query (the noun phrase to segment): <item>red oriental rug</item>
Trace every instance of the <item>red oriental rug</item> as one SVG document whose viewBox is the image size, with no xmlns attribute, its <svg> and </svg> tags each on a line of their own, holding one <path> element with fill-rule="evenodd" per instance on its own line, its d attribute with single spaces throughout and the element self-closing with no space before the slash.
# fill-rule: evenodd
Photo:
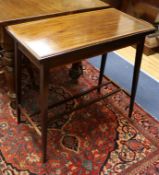
<svg viewBox="0 0 159 175">
<path fill-rule="evenodd" d="M 61 117 L 56 117 L 57 113 L 73 109 L 77 105 L 99 96 L 99 94 L 95 91 L 80 98 L 67 103 L 49 112 L 49 119 L 48 157 L 48 161 L 45 165 L 41 163 L 41 159 L 40 138 L 28 123 L 23 123 L 18 126 L 16 122 L 15 111 L 12 109 L 6 94 L 7 90 L 3 79 L 1 77 L 0 84 L 0 175 L 99 175 L 112 175 L 121 174 L 126 175 L 130 174 L 147 175 L 155 175 L 159 174 L 159 122 L 142 110 L 139 106 L 135 105 L 133 116 L 131 120 L 127 117 L 129 102 L 129 97 L 122 91 L 108 98 L 86 108 Z M 61 67 L 56 69 L 51 72 L 51 79 L 49 87 L 50 93 L 49 100 L 49 104 L 65 99 L 80 91 L 81 92 L 89 88 L 97 83 L 98 75 L 98 71 L 85 61 L 84 66 L 84 75 L 80 78 L 78 83 L 71 82 L 68 74 L 69 66 Z M 29 113 L 34 112 L 38 110 L 37 99 L 37 93 L 31 87 L 29 77 L 24 71 L 23 76 L 23 105 L 25 105 Z M 117 88 L 114 84 L 110 84 L 106 87 L 102 88 L 102 93 L 105 94 Z M 34 115 L 33 120 L 39 125 L 39 117 Z M 104 81 L 106 82 L 109 80 L 105 78 Z"/>
</svg>

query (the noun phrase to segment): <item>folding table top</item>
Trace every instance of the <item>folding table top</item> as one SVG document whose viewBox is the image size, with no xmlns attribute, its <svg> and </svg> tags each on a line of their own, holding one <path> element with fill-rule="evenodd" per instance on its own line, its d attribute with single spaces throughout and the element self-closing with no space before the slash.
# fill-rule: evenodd
<svg viewBox="0 0 159 175">
<path fill-rule="evenodd" d="M 80 11 L 86 11 L 99 9 L 104 8 L 106 8 L 110 5 L 99 0 L 0 0 L 0 24 L 2 25 L 17 21 L 22 21 L 27 19 L 31 19 L 38 18 L 46 16 L 52 16 L 65 14 L 70 13 L 74 13 Z"/>
<path fill-rule="evenodd" d="M 154 27 L 150 24 L 146 22 L 137 19 L 117 10 L 113 8 L 108 8 L 110 9 L 106 9 L 89 12 L 81 13 L 70 15 L 53 18 L 46 19 L 9 26 L 7 29 L 14 39 L 16 40 L 30 52 L 38 61 L 42 61 L 48 59 L 52 57 L 59 57 L 72 52 L 93 46 L 97 46 L 114 41 L 118 42 L 118 39 L 135 36 L 139 34 L 146 34 L 152 31 L 154 31 Z"/>
</svg>

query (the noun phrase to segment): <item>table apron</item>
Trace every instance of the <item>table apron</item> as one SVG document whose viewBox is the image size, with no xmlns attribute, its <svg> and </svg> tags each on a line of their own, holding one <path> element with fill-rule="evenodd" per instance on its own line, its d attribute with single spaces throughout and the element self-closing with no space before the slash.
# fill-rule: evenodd
<svg viewBox="0 0 159 175">
<path fill-rule="evenodd" d="M 73 63 L 83 60 L 87 58 L 90 58 L 95 56 L 104 54 L 108 52 L 112 51 L 138 43 L 145 38 L 146 34 L 139 34 L 135 36 L 130 36 L 116 40 L 90 46 L 85 47 L 75 50 L 71 51 L 71 50 L 66 53 L 62 53 L 59 55 L 53 55 L 52 58 L 49 56 L 40 60 L 40 63 L 47 66 L 49 69 L 49 67 L 51 68 L 64 65 L 66 64 Z"/>
</svg>

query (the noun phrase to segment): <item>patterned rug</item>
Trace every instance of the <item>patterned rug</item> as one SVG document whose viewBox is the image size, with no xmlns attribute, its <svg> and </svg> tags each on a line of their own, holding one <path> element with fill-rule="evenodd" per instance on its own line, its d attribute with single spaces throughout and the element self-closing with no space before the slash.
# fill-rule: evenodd
<svg viewBox="0 0 159 175">
<path fill-rule="evenodd" d="M 122 91 L 106 99 L 89 106 L 89 107 L 79 110 L 68 115 L 57 117 L 57 113 L 71 110 L 80 104 L 84 104 L 90 100 L 100 96 L 96 91 L 90 93 L 78 99 L 66 103 L 49 111 L 48 148 L 47 156 L 49 161 L 45 164 L 41 164 L 41 140 L 29 123 L 23 123 L 17 126 L 15 112 L 12 108 L 6 94 L 7 90 L 3 77 L 0 80 L 0 175 L 99 175 L 112 175 L 121 174 L 126 175 L 130 174 L 147 175 L 155 175 L 159 174 L 159 122 L 146 113 L 139 107 L 136 104 L 131 121 L 127 116 L 129 103 L 129 97 Z M 98 71 L 85 61 L 84 66 L 84 74 L 77 83 L 72 82 L 69 77 L 69 66 L 61 67 L 51 71 L 51 78 L 49 88 L 50 92 L 49 99 L 49 105 L 67 98 L 78 92 L 82 92 L 97 84 L 98 75 Z M 32 114 L 38 110 L 38 92 L 32 89 L 29 77 L 24 70 L 23 77 L 23 105 L 25 105 L 29 114 Z M 106 94 L 117 88 L 114 84 L 110 84 L 102 88 L 101 94 Z M 40 128 L 39 118 L 37 114 L 32 118 Z M 104 81 L 106 82 L 109 80 L 105 78 Z"/>
</svg>

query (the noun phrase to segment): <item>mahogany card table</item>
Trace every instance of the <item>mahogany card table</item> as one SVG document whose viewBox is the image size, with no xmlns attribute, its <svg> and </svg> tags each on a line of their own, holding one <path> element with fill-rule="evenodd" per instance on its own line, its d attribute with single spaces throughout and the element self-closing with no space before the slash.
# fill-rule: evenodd
<svg viewBox="0 0 159 175">
<path fill-rule="evenodd" d="M 46 162 L 47 142 L 47 128 L 48 106 L 48 92 L 49 70 L 54 67 L 76 62 L 91 57 L 102 54 L 102 59 L 99 80 L 97 90 L 100 91 L 106 58 L 107 52 L 111 51 L 134 44 L 137 44 L 136 56 L 134 70 L 129 112 L 129 117 L 131 117 L 133 108 L 137 85 L 144 44 L 144 40 L 146 35 L 154 31 L 154 27 L 146 22 L 136 19 L 112 8 L 89 12 L 81 13 L 59 17 L 35 21 L 6 27 L 8 32 L 14 40 L 15 44 L 15 54 L 16 88 L 17 102 L 16 100 L 18 123 L 20 120 L 21 111 L 29 119 L 21 104 L 21 54 L 23 54 L 40 70 L 40 107 L 41 111 L 39 116 L 41 121 L 42 134 L 41 135 L 42 139 L 43 161 Z M 41 133 L 39 129 L 37 133 Z"/>
<path fill-rule="evenodd" d="M 7 34 L 4 29 L 5 26 L 22 22 L 40 19 L 45 18 L 53 17 L 62 15 L 66 15 L 72 13 L 76 13 L 88 11 L 95 10 L 103 9 L 109 7 L 109 4 L 107 4 L 99 0 L 0 0 L 0 43 L 3 50 L 2 49 L 4 71 L 7 82 L 9 89 L 9 93 L 10 97 L 15 98 L 14 92 L 13 67 L 13 54 L 14 50 L 13 41 Z"/>
</svg>

